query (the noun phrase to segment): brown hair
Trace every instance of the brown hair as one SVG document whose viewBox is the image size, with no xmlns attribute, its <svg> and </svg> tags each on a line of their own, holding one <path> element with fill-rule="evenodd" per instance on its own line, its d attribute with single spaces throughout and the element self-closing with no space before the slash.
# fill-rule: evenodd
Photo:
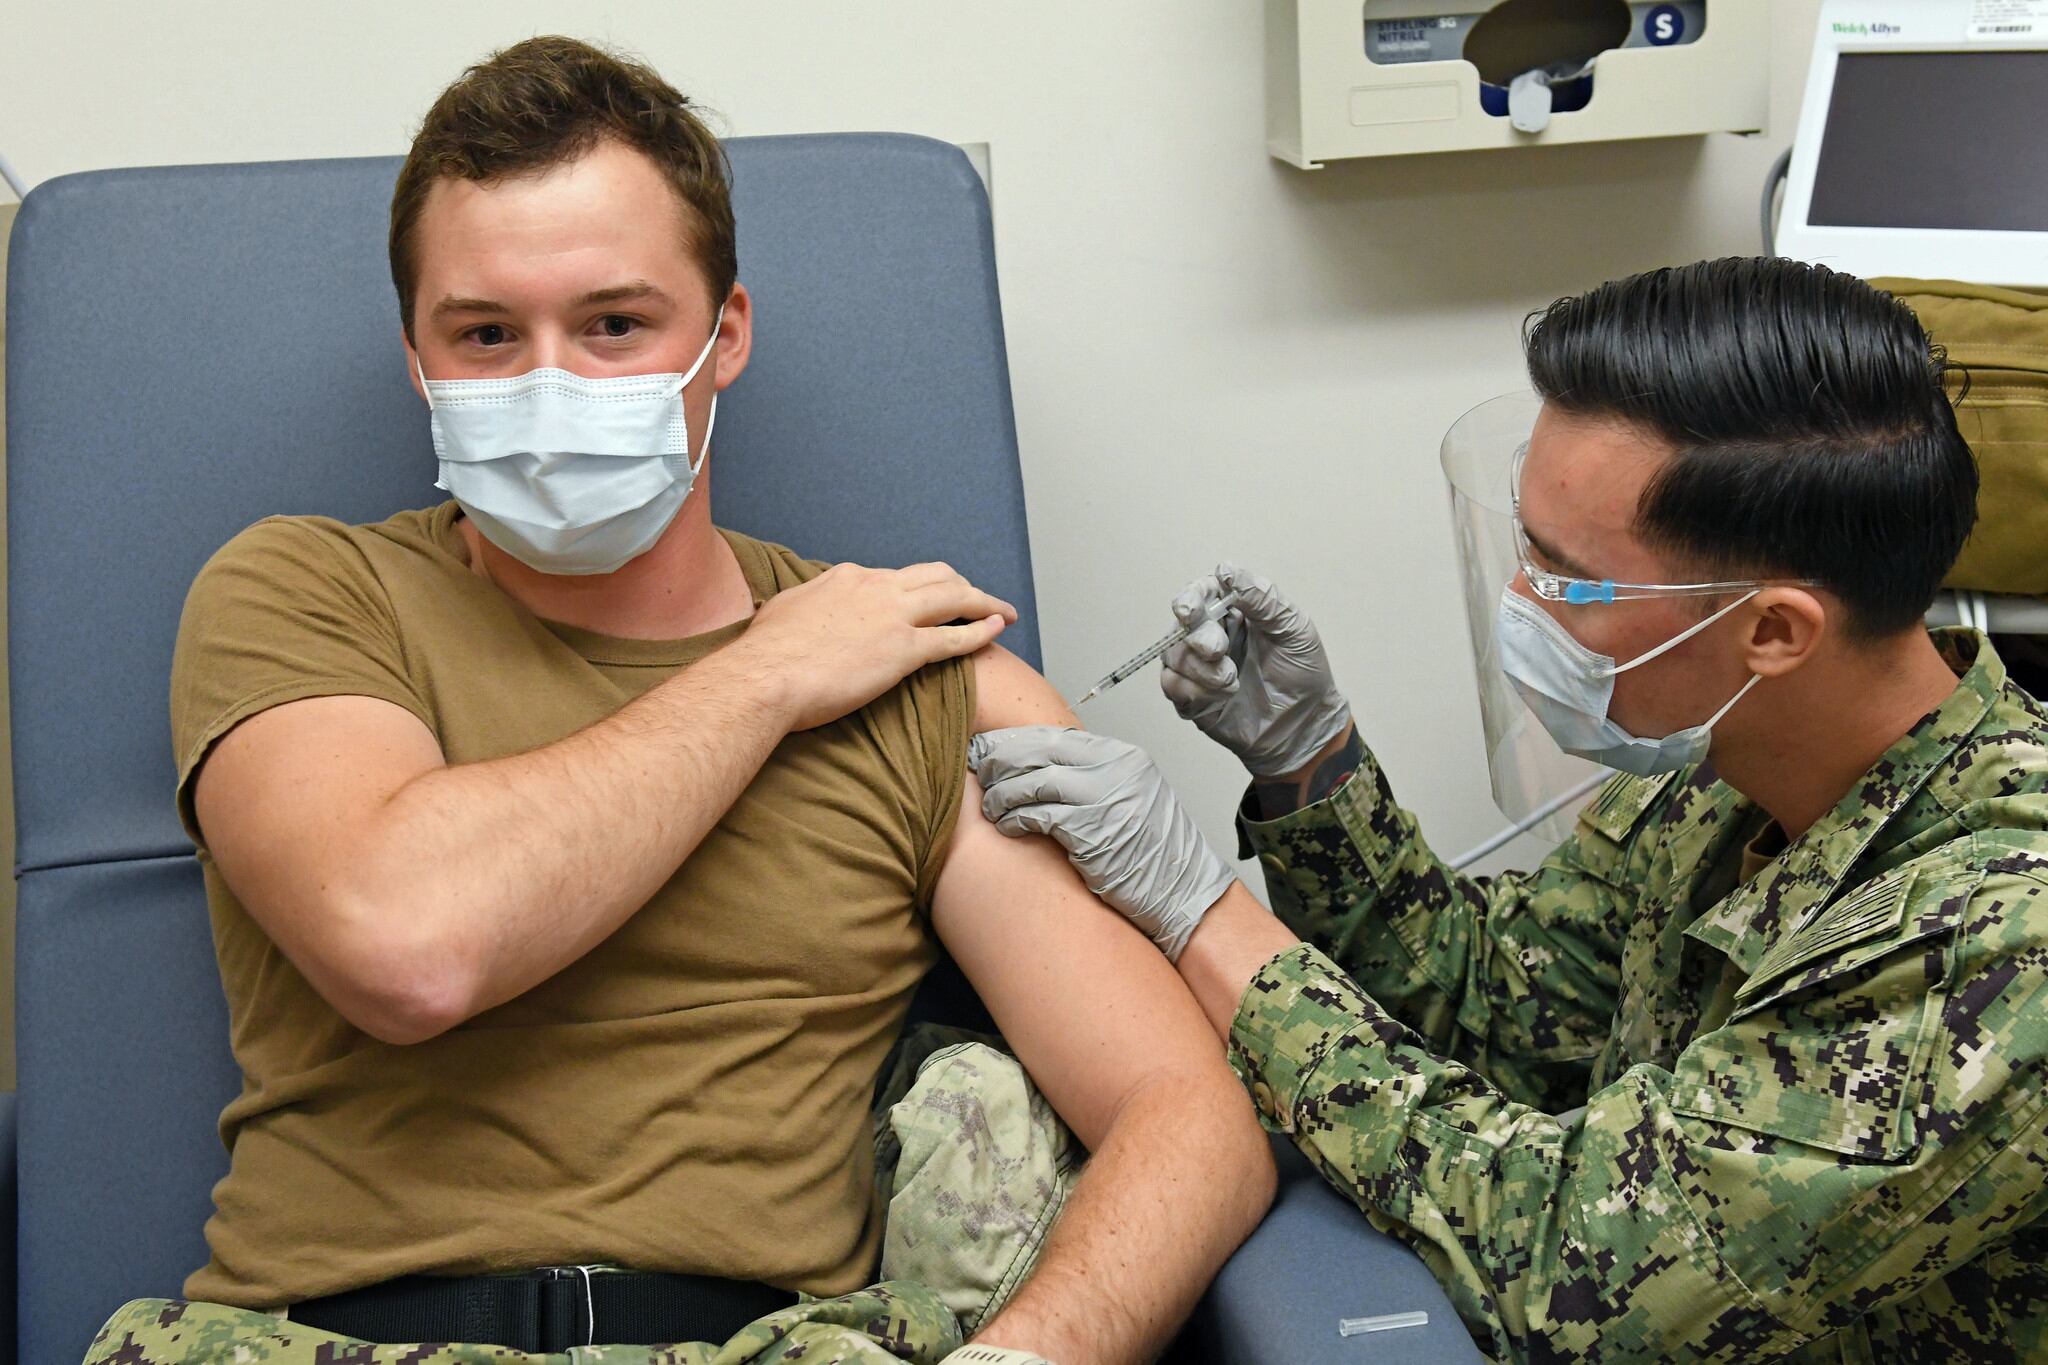
<svg viewBox="0 0 2048 1365">
<path fill-rule="evenodd" d="M 648 156 L 666 175 L 684 209 L 685 242 L 707 277 L 714 305 L 726 299 L 737 277 L 736 240 L 725 151 L 684 96 L 646 65 L 566 36 L 540 36 L 509 46 L 469 69 L 442 93 L 425 117 L 397 179 L 391 207 L 389 254 L 405 335 L 411 338 L 419 270 L 412 236 L 420 213 L 434 181 L 455 177 L 485 184 L 545 170 L 581 156 L 601 139 L 611 138 Z"/>
</svg>

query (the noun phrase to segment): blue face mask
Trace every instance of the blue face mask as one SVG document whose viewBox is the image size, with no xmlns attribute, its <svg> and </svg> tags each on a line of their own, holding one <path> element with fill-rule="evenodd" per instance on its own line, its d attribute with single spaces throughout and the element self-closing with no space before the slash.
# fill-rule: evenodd
<svg viewBox="0 0 2048 1365">
<path fill-rule="evenodd" d="M 1642 777 L 1674 771 L 1706 758 L 1713 728 L 1760 679 L 1756 674 L 1724 706 L 1705 722 L 1654 740 L 1633 736 L 1608 716 L 1615 676 L 1657 658 L 1702 631 L 1756 595 L 1756 588 L 1663 644 L 1622 665 L 1587 648 L 1538 605 L 1509 587 L 1502 594 L 1495 621 L 1502 669 L 1547 732 L 1565 752 Z"/>
<path fill-rule="evenodd" d="M 590 379 L 553 367 L 501 379 L 422 381 L 430 406 L 433 441 L 441 465 L 438 486 L 448 490 L 482 534 L 501 549 L 543 574 L 583 575 L 611 573 L 653 546 L 681 510 L 708 453 L 717 395 L 693 461 L 682 393 L 712 353 L 719 333 L 722 309 L 703 350 L 688 372 Z"/>
</svg>

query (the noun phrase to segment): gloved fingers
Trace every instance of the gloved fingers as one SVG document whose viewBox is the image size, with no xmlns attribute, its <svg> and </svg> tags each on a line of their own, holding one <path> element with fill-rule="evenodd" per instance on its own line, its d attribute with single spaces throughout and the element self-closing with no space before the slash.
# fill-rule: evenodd
<svg viewBox="0 0 2048 1365">
<path fill-rule="evenodd" d="M 1050 766 L 1086 764 L 1098 761 L 1119 741 L 1073 728 L 1044 725 L 1007 728 L 982 732 L 971 737 L 968 749 L 968 764 L 986 789 L 1014 773 Z"/>
<path fill-rule="evenodd" d="M 1061 839 L 1063 830 L 1071 829 L 1078 808 L 1056 803 L 1026 805 L 1007 811 L 998 817 L 990 817 L 1001 833 L 1009 837 L 1017 837 L 1027 834 L 1036 834 Z"/>
<path fill-rule="evenodd" d="M 1132 773 L 1150 771 L 1150 758 L 1136 747 L 1112 737 L 1052 727 L 1027 727 L 1028 733 L 996 733 L 996 739 L 975 772 L 983 787 L 983 813 L 991 820 L 1020 805 L 1048 802 L 1085 806 L 1102 805 Z"/>
<path fill-rule="evenodd" d="M 1215 578 L 1226 590 L 1237 594 L 1235 610 L 1241 613 L 1253 628 L 1267 634 L 1277 633 L 1295 626 L 1302 617 L 1269 579 L 1226 561 L 1218 566 Z"/>
<path fill-rule="evenodd" d="M 1185 586 L 1172 600 L 1171 610 L 1180 625 L 1191 625 L 1201 620 L 1209 606 L 1224 596 L 1227 590 L 1212 574 L 1194 580 Z"/>
<path fill-rule="evenodd" d="M 1246 647 L 1249 636 L 1249 629 L 1244 615 L 1234 607 L 1222 619 L 1221 623 L 1225 629 L 1228 653 L 1233 659 L 1242 660 L 1246 657 Z"/>
<path fill-rule="evenodd" d="M 1205 686 L 1173 668 L 1165 668 L 1161 674 L 1161 689 L 1182 719 L 1193 720 L 1215 708 L 1222 700 L 1215 689 Z"/>
<path fill-rule="evenodd" d="M 1238 685 L 1239 671 L 1237 664 L 1227 653 L 1211 659 L 1190 651 L 1175 662 L 1172 671 L 1196 686 L 1212 694 L 1230 695 L 1234 693 Z"/>
<path fill-rule="evenodd" d="M 1164 652 L 1163 660 L 1166 667 L 1212 686 L 1229 686 L 1221 678 L 1235 678 L 1238 663 L 1244 658 L 1244 632 L 1242 623 L 1232 611 L 1217 621 L 1201 623 Z"/>
<path fill-rule="evenodd" d="M 1188 652 L 1206 661 L 1212 662 L 1229 657 L 1231 642 L 1228 627 L 1221 621 L 1202 623 L 1191 630 L 1181 643 Z"/>
<path fill-rule="evenodd" d="M 996 779 L 985 772 L 985 765 L 1000 755 L 999 763 L 1013 762 L 1024 746 L 1040 739 L 1040 732 L 1051 727 L 1026 726 L 996 729 L 977 733 L 970 737 L 967 755 L 968 766 L 986 786 Z"/>
<path fill-rule="evenodd" d="M 1021 807 L 1046 804 L 1075 805 L 1093 805 L 1096 795 L 1088 770 L 1052 767 L 1019 772 L 984 788 L 982 803 L 983 813 L 992 822 Z"/>
</svg>

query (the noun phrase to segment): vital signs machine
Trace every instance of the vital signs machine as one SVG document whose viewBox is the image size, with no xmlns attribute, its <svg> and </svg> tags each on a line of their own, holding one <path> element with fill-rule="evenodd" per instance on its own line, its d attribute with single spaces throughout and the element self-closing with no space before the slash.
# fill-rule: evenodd
<svg viewBox="0 0 2048 1365">
<path fill-rule="evenodd" d="M 1822 10 L 1775 240 L 1777 253 L 1866 276 L 1953 278 L 2006 286 L 2048 287 L 2048 0 L 1828 0 Z"/>
</svg>

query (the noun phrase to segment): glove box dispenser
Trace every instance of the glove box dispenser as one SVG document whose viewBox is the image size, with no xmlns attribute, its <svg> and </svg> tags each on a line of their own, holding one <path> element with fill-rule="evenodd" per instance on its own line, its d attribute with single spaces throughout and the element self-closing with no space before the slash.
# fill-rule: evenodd
<svg viewBox="0 0 2048 1365">
<path fill-rule="evenodd" d="M 1677 0 L 1671 3 L 1628 3 L 1622 0 L 1267 0 L 1268 144 L 1274 157 L 1306 169 L 1340 158 L 1761 130 L 1768 111 L 1767 0 Z"/>
</svg>

